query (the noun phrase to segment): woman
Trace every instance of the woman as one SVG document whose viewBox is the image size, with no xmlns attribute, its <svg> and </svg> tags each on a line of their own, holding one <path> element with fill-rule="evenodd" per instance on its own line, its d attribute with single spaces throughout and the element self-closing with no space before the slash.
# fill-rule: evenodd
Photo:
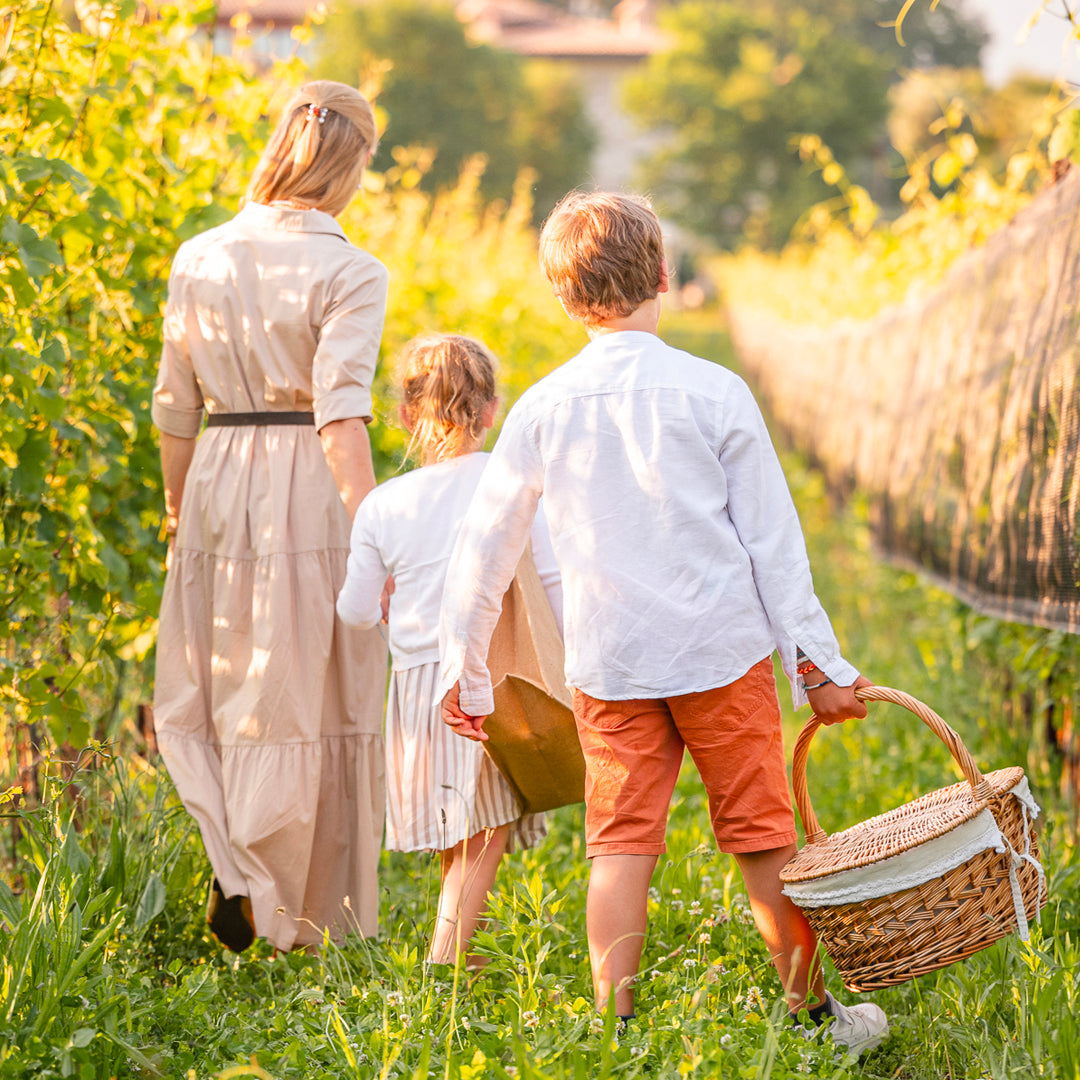
<svg viewBox="0 0 1080 1080">
<path fill-rule="evenodd" d="M 285 951 L 352 928 L 370 936 L 377 926 L 377 868 L 384 804 L 382 726 L 386 647 L 377 629 L 358 633 L 337 620 L 334 601 L 345 576 L 351 517 L 374 481 L 366 424 L 371 418 L 371 388 L 384 318 L 388 274 L 378 260 L 348 243 L 335 218 L 348 204 L 377 145 L 371 105 L 354 88 L 319 80 L 305 85 L 288 105 L 252 177 L 247 203 L 234 219 L 183 244 L 173 264 L 152 418 L 159 429 L 171 558 L 161 607 L 154 709 L 160 749 L 185 805 L 198 822 L 214 874 L 210 926 L 227 947 L 240 951 L 258 934 Z"/>
</svg>

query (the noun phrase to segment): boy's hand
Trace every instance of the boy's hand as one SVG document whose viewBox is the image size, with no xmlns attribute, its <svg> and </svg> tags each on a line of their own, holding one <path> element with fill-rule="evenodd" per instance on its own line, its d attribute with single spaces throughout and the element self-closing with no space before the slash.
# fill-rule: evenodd
<svg viewBox="0 0 1080 1080">
<path fill-rule="evenodd" d="M 818 689 L 807 691 L 807 697 L 814 713 L 825 726 L 840 723 L 849 718 L 865 718 L 867 714 L 867 706 L 855 696 L 854 691 L 858 688 L 874 685 L 866 678 L 860 675 L 851 686 L 843 687 L 830 683 Z"/>
<path fill-rule="evenodd" d="M 456 683 L 445 695 L 442 704 L 442 719 L 453 729 L 455 733 L 475 741 L 486 741 L 489 737 L 481 728 L 487 716 L 473 717 L 463 712 L 459 705 L 460 683 Z"/>
</svg>

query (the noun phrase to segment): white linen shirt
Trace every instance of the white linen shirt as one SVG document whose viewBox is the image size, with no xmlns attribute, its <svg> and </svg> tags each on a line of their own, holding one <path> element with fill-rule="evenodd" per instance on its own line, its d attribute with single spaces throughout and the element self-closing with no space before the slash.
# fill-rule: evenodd
<svg viewBox="0 0 1080 1080">
<path fill-rule="evenodd" d="M 438 625 L 441 600 L 452 548 L 490 455 L 478 451 L 419 468 L 380 484 L 363 499 L 353 523 L 346 579 L 337 600 L 337 613 L 346 624 L 367 628 L 380 623 L 382 616 L 380 598 L 388 573 L 394 576 L 395 590 L 391 596 L 388 622 L 390 651 L 394 670 L 402 670 L 439 660 Z M 534 562 L 560 626 L 562 613 L 558 571 L 541 510 L 530 520 Z"/>
<path fill-rule="evenodd" d="M 460 707 L 471 716 L 489 715 L 493 696 L 484 660 L 495 621 L 541 493 L 563 588 L 567 683 L 602 701 L 668 697 L 730 684 L 777 647 L 797 707 L 807 699 L 794 667 L 798 645 L 838 685 L 850 685 L 859 673 L 841 657 L 832 627 L 814 592 L 803 535 L 784 476 L 760 412 L 745 382 L 721 366 L 672 348 L 649 332 L 621 331 L 597 335 L 578 355 L 527 390 L 508 414 L 451 559 L 441 614 L 442 692 L 460 680 Z"/>
</svg>

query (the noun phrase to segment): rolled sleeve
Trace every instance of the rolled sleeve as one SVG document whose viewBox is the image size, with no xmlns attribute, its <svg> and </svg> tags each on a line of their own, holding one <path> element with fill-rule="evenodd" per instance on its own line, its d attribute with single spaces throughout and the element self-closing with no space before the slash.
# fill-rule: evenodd
<svg viewBox="0 0 1080 1080">
<path fill-rule="evenodd" d="M 366 253 L 354 270 L 339 276 L 322 318 L 312 371 L 313 406 L 317 430 L 334 421 L 354 418 L 372 419 L 372 387 L 385 317 L 388 277 L 385 267 Z"/>
<path fill-rule="evenodd" d="M 203 417 L 203 395 L 195 375 L 190 352 L 186 339 L 182 303 L 176 294 L 176 281 L 171 277 L 169 298 L 164 317 L 162 353 L 152 399 L 151 414 L 153 422 L 160 431 L 180 438 L 194 438 L 199 434 Z"/>
</svg>

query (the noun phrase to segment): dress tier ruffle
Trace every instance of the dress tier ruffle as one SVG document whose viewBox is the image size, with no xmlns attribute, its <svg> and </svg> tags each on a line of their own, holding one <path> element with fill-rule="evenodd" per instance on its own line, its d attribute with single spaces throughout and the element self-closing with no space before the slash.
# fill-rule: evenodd
<svg viewBox="0 0 1080 1080">
<path fill-rule="evenodd" d="M 187 480 L 178 536 L 161 606 L 155 694 L 155 720 L 162 754 L 184 804 L 198 822 L 212 867 L 226 895 L 249 895 L 258 932 L 280 950 L 321 940 L 323 929 L 376 933 L 378 903 L 377 866 L 383 821 L 384 764 L 381 734 L 387 651 L 378 629 L 357 632 L 336 617 L 335 600 L 345 576 L 350 526 L 313 427 L 208 428 L 199 439 Z"/>
</svg>

